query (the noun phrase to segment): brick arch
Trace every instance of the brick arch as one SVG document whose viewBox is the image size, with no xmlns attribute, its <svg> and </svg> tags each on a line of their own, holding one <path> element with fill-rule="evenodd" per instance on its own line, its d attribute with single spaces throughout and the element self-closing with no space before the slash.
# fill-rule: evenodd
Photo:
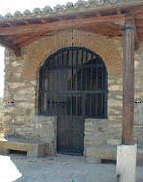
<svg viewBox="0 0 143 182">
<path fill-rule="evenodd" d="M 122 48 L 121 41 L 118 39 L 108 39 L 105 37 L 97 35 L 92 33 L 76 30 L 74 30 L 73 35 L 73 45 L 75 46 L 84 47 L 93 51 L 94 52 L 96 52 L 101 57 L 105 64 L 107 69 L 109 70 L 109 74 L 112 73 L 117 73 L 117 72 L 121 74 L 122 72 L 123 67 L 122 62 Z M 70 31 L 61 31 L 63 32 L 59 32 L 55 37 L 51 37 L 51 42 L 54 42 L 54 45 L 51 50 L 51 48 L 47 50 L 47 55 L 46 53 L 41 61 L 41 64 L 51 55 L 57 51 L 59 49 L 61 49 L 65 47 L 70 47 L 72 42 L 72 32 Z M 115 69 L 116 66 L 116 71 Z"/>
<path fill-rule="evenodd" d="M 109 74 L 116 73 L 122 74 L 123 65 L 121 60 L 122 56 L 122 51 L 121 44 L 120 40 L 112 38 L 113 39 L 108 39 L 105 37 L 96 35 L 96 34 L 91 33 L 78 30 L 74 30 L 73 33 L 74 41 L 73 39 L 74 46 L 81 46 L 91 50 L 97 53 L 101 57 L 105 64 Z M 71 46 L 72 40 L 72 32 L 67 30 L 66 31 L 58 32 L 55 36 L 42 38 L 34 43 L 33 43 L 28 46 L 27 47 L 25 51 L 25 67 L 27 74 L 23 76 L 28 77 L 28 80 L 31 76 L 32 77 L 37 80 L 38 78 L 39 67 L 42 65 L 47 58 L 59 49 Z M 31 74 L 31 69 L 33 70 Z"/>
<path fill-rule="evenodd" d="M 39 68 L 43 66 L 48 59 L 59 51 L 69 48 L 73 46 L 70 46 L 66 47 L 60 47 L 60 48 L 53 51 L 52 52 L 51 54 L 47 55 L 47 56 L 43 62 L 41 63 Z M 83 46 L 76 45 L 72 47 L 77 47 L 78 48 L 79 47 L 80 48 L 85 48 L 83 49 L 87 50 L 92 53 L 98 56 L 101 61 L 102 61 L 105 66 L 107 72 L 107 68 L 105 63 L 101 56 L 99 55 L 95 52 L 87 47 Z"/>
</svg>

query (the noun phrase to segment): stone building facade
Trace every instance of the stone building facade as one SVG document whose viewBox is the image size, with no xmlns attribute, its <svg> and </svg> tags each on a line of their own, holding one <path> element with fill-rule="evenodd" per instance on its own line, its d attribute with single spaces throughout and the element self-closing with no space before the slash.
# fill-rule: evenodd
<svg viewBox="0 0 143 182">
<path fill-rule="evenodd" d="M 60 49 L 63 48 L 72 46 L 72 35 L 73 37 L 73 46 L 84 47 L 94 52 L 102 58 L 106 67 L 108 74 L 108 97 L 107 101 L 108 105 L 107 112 L 107 119 L 85 118 L 84 127 L 84 152 L 89 147 L 103 145 L 116 145 L 121 143 L 122 127 L 122 107 L 123 85 L 123 42 L 122 38 L 114 37 L 110 38 L 79 30 L 73 30 L 73 36 L 71 30 L 64 30 L 50 37 L 44 37 L 22 48 L 20 57 L 16 57 L 12 49 L 6 48 L 5 51 L 5 80 L 4 99 L 6 108 L 5 111 L 5 115 L 7 119 L 6 125 L 10 128 L 8 135 L 20 135 L 27 138 L 43 141 L 50 144 L 50 148 L 51 154 L 56 153 L 57 143 L 57 116 L 44 116 L 38 114 L 39 83 L 39 72 L 40 68 L 48 57 Z M 143 100 L 143 42 L 139 41 L 139 47 L 135 52 L 135 100 Z M 143 108 L 141 103 L 139 104 L 135 104 L 135 114 L 134 137 L 138 142 L 139 146 L 143 148 Z M 13 106 L 8 107 L 8 103 L 13 102 Z"/>
</svg>

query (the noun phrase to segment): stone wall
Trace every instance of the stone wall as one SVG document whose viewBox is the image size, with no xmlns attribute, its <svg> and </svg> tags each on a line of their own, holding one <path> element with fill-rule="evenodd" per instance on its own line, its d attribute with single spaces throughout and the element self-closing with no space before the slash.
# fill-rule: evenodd
<svg viewBox="0 0 143 182">
<path fill-rule="evenodd" d="M 90 146 L 106 145 L 107 143 L 107 142 L 109 135 L 109 131 L 108 133 L 109 129 L 108 126 L 109 124 L 108 119 L 97 119 L 87 118 L 89 119 L 85 119 L 85 125 L 84 129 L 85 127 L 84 136 L 84 147 L 86 148 Z"/>
<path fill-rule="evenodd" d="M 143 42 L 140 42 L 139 45 L 140 46 L 138 50 L 135 53 L 135 101 L 143 101 Z M 143 147 L 143 103 L 139 103 L 141 104 L 136 104 L 134 105 L 135 111 L 135 119 L 134 134 L 136 142 L 138 143 L 140 147 Z"/>
<path fill-rule="evenodd" d="M 109 92 L 108 97 L 108 101 L 109 115 L 108 113 L 109 119 L 109 131 L 108 129 L 109 135 L 109 142 L 112 139 L 117 140 L 117 138 L 120 142 L 121 138 L 121 134 L 122 130 L 121 131 L 122 114 L 122 105 L 123 87 L 123 76 L 124 75 L 120 74 L 118 76 L 115 74 L 113 74 L 109 76 L 108 85 Z"/>
<path fill-rule="evenodd" d="M 15 132 L 22 135 L 26 137 L 35 138 L 52 143 L 53 139 L 49 140 L 50 135 L 49 134 L 50 130 L 47 128 L 54 127 L 56 120 L 55 118 L 43 117 L 38 116 L 38 85 L 39 67 L 43 64 L 47 57 L 55 52 L 59 49 L 65 47 L 71 46 L 72 38 L 72 31 L 65 31 L 63 32 L 58 32 L 55 36 L 42 38 L 38 41 L 36 41 L 28 46 L 23 48 L 21 57 L 16 57 L 13 52 L 13 51 L 7 48 L 5 52 L 5 74 L 6 72 L 5 81 L 5 88 L 4 97 L 5 103 L 7 107 L 5 110 L 5 115 L 7 118 L 7 125 L 11 126 L 11 133 Z M 121 40 L 117 38 L 111 38 L 109 39 L 103 36 L 100 36 L 90 33 L 74 30 L 73 34 L 74 40 L 74 45 L 78 46 L 82 46 L 87 48 L 91 50 L 100 55 L 104 62 L 106 66 L 108 73 L 108 91 L 109 89 L 108 98 L 108 129 L 106 129 L 108 136 L 105 141 L 98 138 L 102 138 L 102 127 L 100 133 L 100 137 L 95 136 L 97 140 L 93 140 L 87 134 L 85 137 L 85 145 L 107 144 L 112 144 L 111 140 L 112 141 L 120 141 L 121 139 L 122 106 L 123 76 L 122 44 Z M 143 56 L 142 45 L 141 43 L 138 51 L 136 51 L 135 58 L 135 63 L 136 89 L 136 98 L 143 98 L 142 85 L 142 79 L 140 79 L 142 75 L 143 64 L 142 58 Z M 135 111 L 135 123 L 136 121 L 135 137 L 139 139 L 140 144 L 142 144 L 143 139 L 141 140 L 143 136 L 142 131 L 142 124 L 138 122 L 141 121 L 138 111 Z M 94 120 L 93 124 L 91 127 L 95 128 L 97 122 L 99 125 L 98 130 L 103 121 L 104 120 Z M 8 102 L 14 102 L 14 107 L 8 107 Z M 90 120 L 86 121 L 88 123 L 92 123 Z M 55 129 L 52 129 L 52 133 L 54 133 Z"/>
</svg>

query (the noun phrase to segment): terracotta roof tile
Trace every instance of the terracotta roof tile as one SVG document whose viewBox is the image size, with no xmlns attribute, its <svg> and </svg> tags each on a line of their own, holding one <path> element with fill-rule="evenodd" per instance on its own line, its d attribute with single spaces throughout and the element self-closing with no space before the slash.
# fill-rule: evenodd
<svg viewBox="0 0 143 182">
<path fill-rule="evenodd" d="M 41 9 L 39 8 L 35 8 L 32 12 L 29 10 L 28 9 L 26 10 L 22 13 L 20 11 L 16 11 L 13 16 L 11 13 L 8 13 L 4 16 L 0 15 L 0 22 L 12 20 L 17 20 L 26 18 L 39 17 L 50 16 L 55 15 L 67 13 L 72 11 L 73 12 L 77 12 L 89 10 L 92 9 L 90 10 L 105 8 L 109 7 L 116 6 L 124 4 L 131 4 L 143 3 L 143 1 L 139 0 L 90 0 L 86 1 L 82 0 L 78 0 L 74 5 L 72 2 L 68 2 L 66 5 L 62 5 L 58 4 L 53 8 L 52 8 L 49 6 L 47 6 Z"/>
</svg>

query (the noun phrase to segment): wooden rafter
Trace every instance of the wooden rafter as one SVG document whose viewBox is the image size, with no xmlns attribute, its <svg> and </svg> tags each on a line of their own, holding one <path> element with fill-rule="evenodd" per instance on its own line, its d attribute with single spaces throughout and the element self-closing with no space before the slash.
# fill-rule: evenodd
<svg viewBox="0 0 143 182">
<path fill-rule="evenodd" d="M 36 35 L 36 34 L 31 36 L 27 39 L 23 40 L 24 41 L 19 42 L 20 47 L 26 46 L 33 42 L 38 40 L 46 36 L 52 36 L 56 34 L 55 30 L 52 34 L 50 32 L 50 34 L 46 32 L 42 34 Z"/>
<path fill-rule="evenodd" d="M 121 34 L 121 30 L 122 24 L 123 24 L 125 19 L 124 15 L 118 14 L 119 15 L 102 16 L 90 18 L 82 18 L 70 20 L 65 20 L 53 22 L 38 24 L 32 24 L 17 26 L 13 26 L 4 28 L 0 28 L 0 33 L 1 37 L 4 37 L 5 41 L 4 43 L 7 47 L 7 42 L 9 42 L 9 46 L 13 47 L 13 45 L 20 47 L 26 46 L 27 45 L 36 40 L 38 40 L 48 34 L 52 35 L 59 31 L 62 31 L 68 29 L 78 29 L 90 32 L 107 35 L 109 34 L 109 36 L 113 36 Z"/>
<path fill-rule="evenodd" d="M 37 32 L 37 33 L 45 30 L 50 31 L 58 31 L 69 28 L 80 28 L 80 26 L 93 24 L 94 23 L 100 23 L 109 22 L 109 23 L 111 22 L 116 24 L 120 24 L 121 21 L 124 21 L 125 18 L 124 15 L 113 15 L 106 17 L 102 17 L 88 18 L 84 19 L 68 20 L 61 21 L 49 23 L 44 24 L 28 25 L 17 27 L 1 28 L 0 31 L 0 35 L 18 35 L 22 34 L 23 36 L 28 33 L 33 33 Z"/>
<path fill-rule="evenodd" d="M 49 36 L 54 34 L 55 32 L 50 33 L 52 32 L 50 32 L 44 31 L 38 34 L 36 33 L 29 34 L 25 36 L 22 36 L 16 39 L 16 36 L 13 40 L 14 45 L 15 44 L 19 44 L 26 41 L 31 40 L 34 38 L 35 40 L 35 37 L 40 38 L 44 37 L 45 36 Z"/>
</svg>

